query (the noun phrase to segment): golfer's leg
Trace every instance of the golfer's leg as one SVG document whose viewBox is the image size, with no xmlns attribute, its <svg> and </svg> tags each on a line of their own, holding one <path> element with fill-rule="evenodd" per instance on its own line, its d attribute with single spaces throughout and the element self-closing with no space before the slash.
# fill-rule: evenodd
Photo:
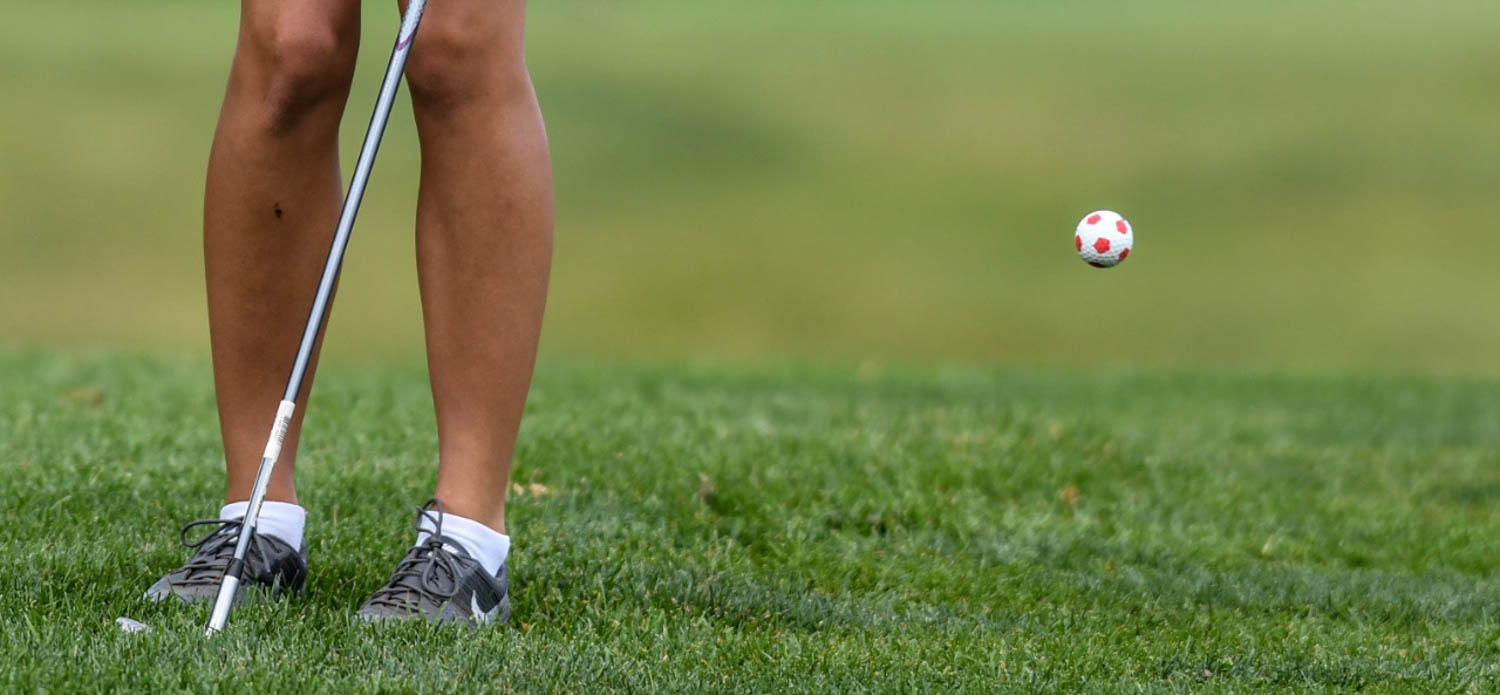
<svg viewBox="0 0 1500 695">
<path fill-rule="evenodd" d="M 337 152 L 338 126 L 352 77 L 358 40 L 359 0 L 243 0 L 239 38 L 210 159 L 205 205 L 204 238 L 212 349 L 218 405 L 228 470 L 228 501 L 247 499 L 295 353 L 337 219 L 341 190 Z M 296 502 L 292 472 L 302 413 L 300 409 L 290 431 L 268 495 L 269 500 Z"/>
<path fill-rule="evenodd" d="M 418 260 L 428 355 L 440 440 L 440 470 L 436 494 L 449 511 L 504 532 L 504 504 L 510 464 L 535 358 L 551 259 L 553 222 L 551 176 L 544 126 L 523 56 L 524 2 L 520 0 L 447 0 L 431 3 L 417 35 L 407 74 L 423 153 L 418 213 Z"/>
</svg>

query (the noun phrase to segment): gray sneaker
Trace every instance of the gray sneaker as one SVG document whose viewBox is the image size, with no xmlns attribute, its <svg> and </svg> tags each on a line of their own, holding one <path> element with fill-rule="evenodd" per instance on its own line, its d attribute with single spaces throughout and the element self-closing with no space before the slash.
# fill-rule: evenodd
<svg viewBox="0 0 1500 695">
<path fill-rule="evenodd" d="M 224 573 L 233 556 L 243 519 L 207 519 L 190 522 L 181 530 L 181 543 L 196 551 L 187 564 L 166 574 L 150 587 L 145 594 L 146 599 L 159 602 L 174 597 L 188 603 L 211 600 L 216 596 Z M 287 543 L 271 535 L 253 534 L 247 554 L 244 587 L 267 587 L 273 596 L 287 592 L 300 593 L 304 587 L 307 573 L 307 546 L 295 550 Z M 190 541 L 187 534 L 198 526 L 217 526 L 200 540 Z"/>
<path fill-rule="evenodd" d="M 358 611 L 358 616 L 366 622 L 393 620 L 423 619 L 431 623 L 462 623 L 472 626 L 508 620 L 510 610 L 508 591 L 508 572 L 505 563 L 493 577 L 455 542 L 442 535 L 442 505 L 435 497 L 418 510 L 418 530 L 424 517 L 431 521 L 434 532 L 421 544 L 408 551 L 387 584 L 378 590 Z"/>
</svg>

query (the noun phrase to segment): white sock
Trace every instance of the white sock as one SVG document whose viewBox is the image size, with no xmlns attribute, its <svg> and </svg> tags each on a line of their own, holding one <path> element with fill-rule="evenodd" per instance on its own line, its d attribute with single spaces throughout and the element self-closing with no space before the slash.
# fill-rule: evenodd
<svg viewBox="0 0 1500 695">
<path fill-rule="evenodd" d="M 507 558 L 510 547 L 510 539 L 508 535 L 502 534 L 479 522 L 452 514 L 442 514 L 442 535 L 457 542 L 464 550 L 492 575 L 496 575 Z M 417 545 L 421 545 L 432 534 L 434 527 L 430 518 L 423 514 L 421 518 L 421 529 L 418 534 Z"/>
<path fill-rule="evenodd" d="M 306 515 L 305 509 L 299 505 L 284 502 L 264 501 L 256 526 L 256 533 L 271 535 L 299 550 L 302 546 L 304 534 Z M 236 519 L 244 517 L 248 509 L 248 500 L 228 504 L 220 511 L 220 519 Z"/>
</svg>

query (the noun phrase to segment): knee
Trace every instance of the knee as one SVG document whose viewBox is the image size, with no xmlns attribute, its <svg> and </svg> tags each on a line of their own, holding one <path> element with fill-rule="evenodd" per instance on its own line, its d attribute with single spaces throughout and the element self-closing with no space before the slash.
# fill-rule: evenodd
<svg viewBox="0 0 1500 695">
<path fill-rule="evenodd" d="M 531 87 L 519 42 L 496 37 L 487 27 L 430 20 L 419 29 L 406 70 L 406 76 L 414 106 L 424 113 L 447 111 L 480 101 L 492 103 L 529 95 Z"/>
<path fill-rule="evenodd" d="M 357 30 L 305 21 L 280 21 L 265 27 L 251 27 L 249 58 L 256 62 L 264 118 L 272 131 L 284 131 L 296 126 L 312 114 L 333 105 L 336 113 L 347 97 L 353 75 L 357 54 Z"/>
</svg>

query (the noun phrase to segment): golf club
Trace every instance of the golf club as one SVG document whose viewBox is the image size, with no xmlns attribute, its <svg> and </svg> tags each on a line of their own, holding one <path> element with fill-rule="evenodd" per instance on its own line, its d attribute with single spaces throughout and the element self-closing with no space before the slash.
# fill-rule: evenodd
<svg viewBox="0 0 1500 695">
<path fill-rule="evenodd" d="M 342 209 L 335 234 L 283 398 L 279 404 L 253 487 L 232 558 L 222 579 L 205 634 L 211 635 L 224 628 L 243 579 L 246 556 L 282 445 L 296 408 L 296 400 L 327 312 L 346 248 L 412 45 L 426 5 L 426 0 L 410 0 L 388 66 Z"/>
</svg>

